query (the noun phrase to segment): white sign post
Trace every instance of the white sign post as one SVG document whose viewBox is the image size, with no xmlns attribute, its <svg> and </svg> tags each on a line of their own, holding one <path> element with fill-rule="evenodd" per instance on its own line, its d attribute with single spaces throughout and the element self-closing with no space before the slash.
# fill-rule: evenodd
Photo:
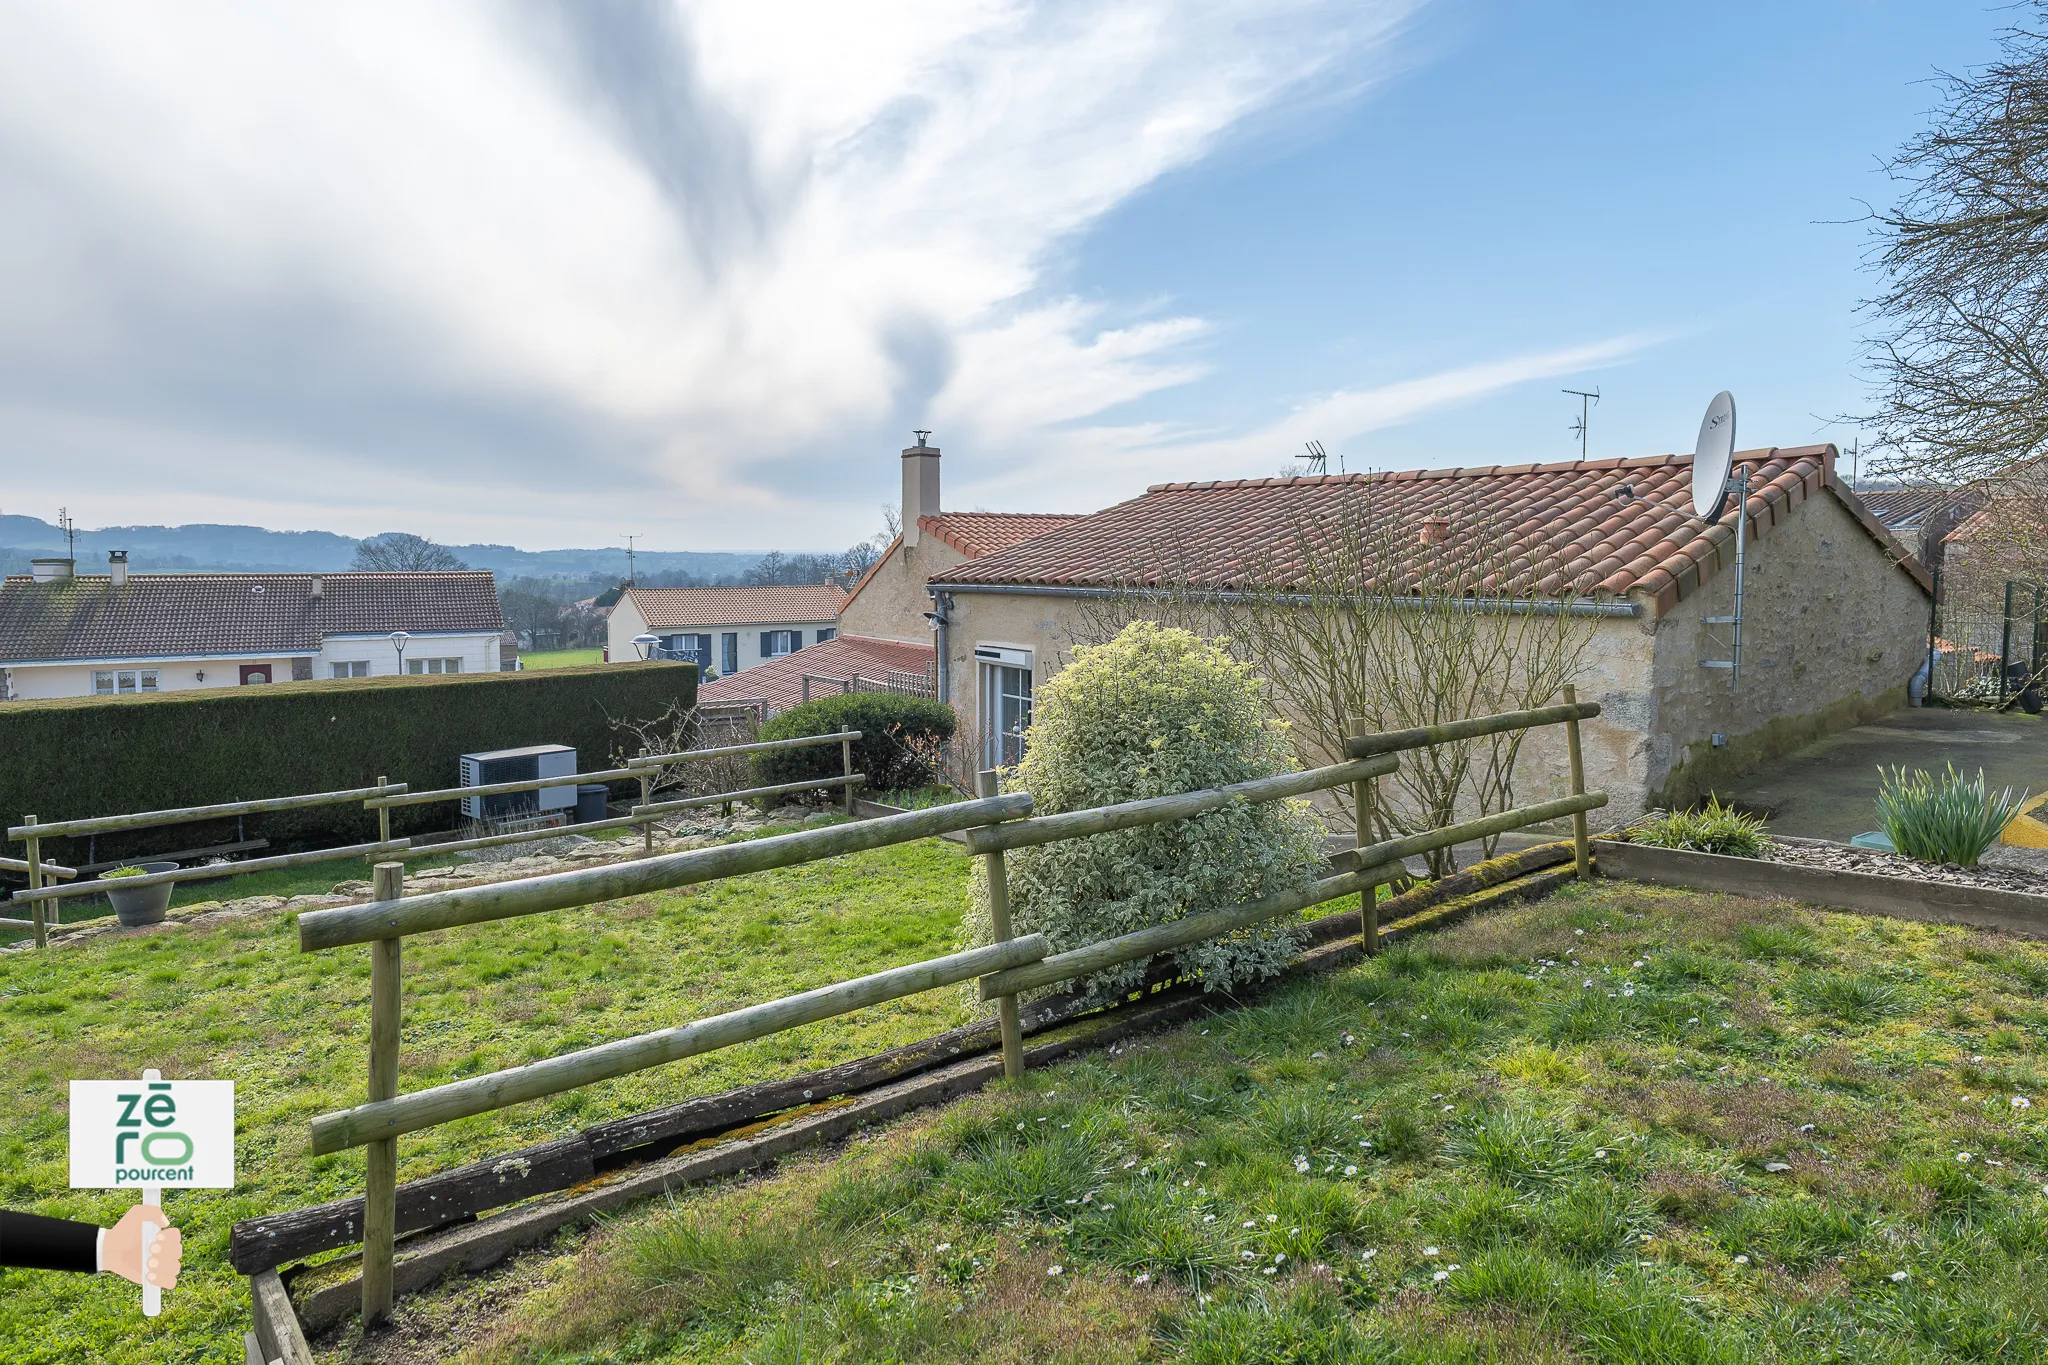
<svg viewBox="0 0 2048 1365">
<path fill-rule="evenodd" d="M 231 1188 L 234 1184 L 234 1102 L 232 1081 L 163 1081 L 158 1070 L 149 1069 L 140 1080 L 70 1082 L 70 1185 L 74 1188 L 140 1188 L 143 1205 L 160 1206 L 164 1188 Z M 160 1289 L 147 1283 L 148 1260 L 158 1228 L 147 1221 L 142 1225 L 143 1312 L 152 1318 L 160 1312 Z"/>
</svg>

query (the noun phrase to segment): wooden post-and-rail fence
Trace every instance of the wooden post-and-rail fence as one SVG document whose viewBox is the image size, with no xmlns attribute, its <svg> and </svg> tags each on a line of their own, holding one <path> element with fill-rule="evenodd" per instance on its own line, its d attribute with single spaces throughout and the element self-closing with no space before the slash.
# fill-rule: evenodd
<svg viewBox="0 0 2048 1365">
<path fill-rule="evenodd" d="M 379 865 L 374 903 L 304 912 L 298 922 L 302 952 L 368 945 L 372 954 L 369 1092 L 365 1103 L 311 1120 L 314 1155 L 365 1146 L 370 1157 L 363 1222 L 362 1317 L 366 1327 L 388 1318 L 393 1304 L 396 1142 L 402 1135 L 713 1051 L 877 1004 L 976 978 L 981 998 L 997 1001 L 1005 1073 L 1014 1078 L 1025 1069 L 1015 996 L 1284 916 L 1351 894 L 1362 894 L 1365 946 L 1373 948 L 1376 887 L 1405 876 L 1404 856 L 1600 807 L 1606 795 L 1586 793 L 1372 844 L 1366 815 L 1359 816 L 1360 843 L 1329 877 L 1246 904 L 1198 910 L 1178 920 L 1054 955 L 1042 934 L 1014 935 L 1003 858 L 1006 850 L 1188 818 L 1236 804 L 1282 800 L 1347 786 L 1358 790 L 1396 769 L 1400 750 L 1549 724 L 1575 725 L 1598 707 L 1570 704 L 1391 735 L 1353 734 L 1344 763 L 1233 785 L 1033 818 L 1029 792 L 999 793 L 996 773 L 980 774 L 976 799 L 869 820 L 505 882 L 405 896 L 401 863 Z M 404 1094 L 397 1089 L 401 1034 L 400 943 L 408 935 L 572 908 L 951 834 L 963 833 L 969 853 L 985 858 L 995 941 L 985 946 L 891 969 L 703 1019 Z"/>
<path fill-rule="evenodd" d="M 26 844 L 24 859 L 0 858 L 0 868 L 26 873 L 30 886 L 11 898 L 30 907 L 29 918 L 0 918 L 0 930 L 32 931 L 37 947 L 48 947 L 50 906 L 61 900 L 103 894 L 107 891 L 262 872 L 341 860 L 424 857 L 609 830 L 639 827 L 650 854 L 655 823 L 671 813 L 698 807 L 841 787 L 847 814 L 866 774 L 853 772 L 851 745 L 863 732 L 845 731 L 823 735 L 642 756 L 620 768 L 591 773 L 423 791 L 381 779 L 371 787 L 42 823 L 32 814 L 7 831 L 8 839 Z M 372 842 L 154 873 L 77 881 L 78 871 L 43 860 L 42 840 L 357 802 L 378 815 L 379 838 Z M 398 807 L 539 790 L 573 783 L 639 780 L 643 799 L 625 816 L 578 824 L 425 844 L 390 836 L 391 811 Z M 843 771 L 839 776 L 763 786 L 663 802 L 648 797 L 663 767 L 716 758 L 833 744 L 840 745 Z M 50 884 L 51 878 L 69 881 L 64 887 Z"/>
</svg>

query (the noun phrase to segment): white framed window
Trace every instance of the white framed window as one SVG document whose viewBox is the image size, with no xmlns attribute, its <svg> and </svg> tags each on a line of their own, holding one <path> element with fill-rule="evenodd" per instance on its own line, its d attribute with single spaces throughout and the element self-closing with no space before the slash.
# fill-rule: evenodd
<svg viewBox="0 0 2048 1365">
<path fill-rule="evenodd" d="M 776 630 L 760 632 L 760 651 L 763 658 L 780 658 L 796 652 L 802 647 L 802 633 L 798 630 Z"/>
<path fill-rule="evenodd" d="M 426 674 L 459 673 L 463 671 L 461 658 L 413 658 L 407 660 L 407 673 L 412 674 Z"/>
<path fill-rule="evenodd" d="M 354 661 L 339 661 L 331 663 L 331 677 L 337 679 L 368 677 L 369 673 L 369 663 L 364 659 Z"/>
<path fill-rule="evenodd" d="M 150 669 L 134 670 L 96 670 L 93 675 L 93 694 L 98 695 L 153 693 L 159 691 L 160 670 Z"/>
<path fill-rule="evenodd" d="M 980 711 L 982 716 L 984 763 L 990 767 L 1007 767 L 1020 761 L 1024 752 L 1024 737 L 1031 721 L 1034 660 L 1032 650 L 1008 646 L 976 645 L 975 652 L 980 679 Z"/>
</svg>

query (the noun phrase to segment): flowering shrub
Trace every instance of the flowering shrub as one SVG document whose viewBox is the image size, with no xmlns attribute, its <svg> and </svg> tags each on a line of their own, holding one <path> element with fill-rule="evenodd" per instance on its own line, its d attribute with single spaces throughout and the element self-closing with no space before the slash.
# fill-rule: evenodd
<svg viewBox="0 0 2048 1365">
<path fill-rule="evenodd" d="M 1104 645 L 1076 648 L 1071 664 L 1037 691 L 1023 762 L 1006 774 L 1005 787 L 1032 792 L 1035 814 L 1049 814 L 1248 781 L 1292 770 L 1291 746 L 1282 724 L 1270 718 L 1259 678 L 1215 644 L 1184 630 L 1139 620 Z M 1057 952 L 1305 885 L 1320 867 L 1321 822 L 1304 801 L 1236 805 L 1187 819 L 1014 851 L 1006 855 L 1014 933 L 1042 932 Z M 1276 973 L 1294 953 L 1297 941 L 1284 919 L 1175 951 L 1175 965 L 1216 991 Z M 1082 984 L 1103 996 L 1136 987 L 1148 965 L 1141 959 L 1098 973 Z M 977 943 L 990 940 L 985 881 L 978 868 L 970 933 Z"/>
</svg>

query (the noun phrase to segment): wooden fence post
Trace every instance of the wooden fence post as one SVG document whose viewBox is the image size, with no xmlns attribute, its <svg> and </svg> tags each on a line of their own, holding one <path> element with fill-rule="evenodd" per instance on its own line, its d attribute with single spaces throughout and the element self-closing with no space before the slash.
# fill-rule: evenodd
<svg viewBox="0 0 2048 1365">
<path fill-rule="evenodd" d="M 1006 941 L 1012 938 L 1004 854 L 1000 849 L 983 856 L 987 876 L 992 928 L 996 941 Z M 1020 1079 L 1025 1069 L 1017 1000 L 1014 993 L 997 998 L 1002 1052 L 1006 1077 Z M 976 775 L 977 797 L 988 798 L 999 795 L 999 774 L 994 770 L 983 770 Z"/>
<path fill-rule="evenodd" d="M 640 805 L 652 804 L 653 770 L 651 769 L 640 777 L 641 798 Z M 643 826 L 643 856 L 652 856 L 654 849 L 653 842 L 654 822 L 651 816 Z"/>
<path fill-rule="evenodd" d="M 1579 795 L 1586 793 L 1579 724 L 1577 718 L 1566 721 L 1567 742 L 1572 794 Z M 1591 876 L 1587 814 L 1582 811 L 1573 815 L 1574 851 L 1577 877 L 1588 880 Z M 1577 704 L 1575 685 L 1567 684 L 1563 688 L 1564 699 L 1567 705 Z"/>
<path fill-rule="evenodd" d="M 855 812 L 855 792 L 853 783 L 849 780 L 843 788 L 843 808 L 845 816 L 852 817 Z M 850 779 L 854 772 L 850 740 L 841 740 L 844 775 Z"/>
<path fill-rule="evenodd" d="M 378 842 L 388 844 L 391 840 L 390 828 L 391 820 L 389 807 L 382 806 L 378 807 Z M 380 787 L 388 785 L 388 776 L 379 775 L 376 785 Z M 373 870 L 376 864 L 372 861 Z"/>
<path fill-rule="evenodd" d="M 40 840 L 34 836 L 26 839 L 26 859 L 28 863 L 28 881 L 30 890 L 40 889 L 43 884 L 40 855 Z M 35 946 L 40 949 L 48 947 L 47 915 L 50 902 L 38 899 L 32 902 L 32 918 Z M 39 817 L 31 814 L 24 817 L 24 825 L 36 825 Z"/>
<path fill-rule="evenodd" d="M 366 1144 L 367 1170 L 363 1234 L 361 1318 L 366 1331 L 387 1320 L 394 1298 L 393 1271 L 396 1212 L 396 1138 L 388 1138 Z M 368 1092 L 372 1101 L 397 1097 L 401 1007 L 400 976 L 402 939 L 395 937 L 372 941 L 371 1028 Z M 403 895 L 403 863 L 380 863 L 374 869 L 375 900 L 395 901 Z"/>
<path fill-rule="evenodd" d="M 1354 810 L 1355 849 L 1363 849 L 1374 841 L 1373 822 L 1374 786 L 1369 778 L 1352 783 Z M 1376 885 L 1361 891 L 1361 947 L 1366 954 L 1373 955 L 1379 951 L 1377 889 Z M 1347 737 L 1357 737 L 1372 733 L 1368 724 L 1364 719 L 1354 718 L 1347 723 Z"/>
</svg>

